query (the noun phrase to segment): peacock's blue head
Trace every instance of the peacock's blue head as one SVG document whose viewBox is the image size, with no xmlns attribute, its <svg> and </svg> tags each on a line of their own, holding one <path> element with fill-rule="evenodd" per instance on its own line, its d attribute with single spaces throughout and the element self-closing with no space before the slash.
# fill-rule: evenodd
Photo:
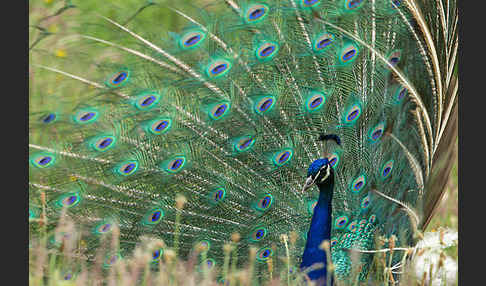
<svg viewBox="0 0 486 286">
<path fill-rule="evenodd" d="M 313 162 L 312 163 L 309 167 L 307 173 L 307 178 L 302 191 L 304 191 L 311 187 L 312 185 L 317 184 L 321 184 L 332 175 L 333 171 L 330 162 L 327 158 L 323 158 L 325 159 L 318 159 Z"/>
</svg>

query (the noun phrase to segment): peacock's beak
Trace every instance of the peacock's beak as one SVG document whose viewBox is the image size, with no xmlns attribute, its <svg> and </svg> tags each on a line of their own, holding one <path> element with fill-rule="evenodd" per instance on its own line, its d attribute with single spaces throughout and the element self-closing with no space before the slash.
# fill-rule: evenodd
<svg viewBox="0 0 486 286">
<path fill-rule="evenodd" d="M 312 176 L 309 176 L 306 180 L 302 189 L 302 193 L 303 193 L 313 185 L 315 181 L 313 177 L 312 179 Z"/>
</svg>

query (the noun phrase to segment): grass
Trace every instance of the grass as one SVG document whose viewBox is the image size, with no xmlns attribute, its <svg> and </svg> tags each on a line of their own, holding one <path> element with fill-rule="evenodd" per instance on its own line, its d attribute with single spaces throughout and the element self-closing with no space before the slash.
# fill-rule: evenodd
<svg viewBox="0 0 486 286">
<path fill-rule="evenodd" d="M 255 276 L 253 263 L 242 268 L 237 265 L 236 247 L 240 239 L 238 234 L 233 234 L 231 241 L 222 248 L 225 257 L 222 267 L 206 268 L 204 247 L 196 246 L 191 256 L 186 261 L 177 256 L 177 242 L 172 242 L 173 248 L 169 247 L 162 240 L 146 237 L 141 239 L 142 243 L 135 249 L 132 256 L 120 259 L 110 265 L 111 254 L 118 253 L 118 233 L 117 229 L 102 237 L 101 246 L 95 252 L 94 264 L 89 267 L 87 263 L 88 252 L 83 247 L 84 243 L 81 234 L 76 232 L 76 227 L 67 217 L 62 215 L 56 228 L 49 233 L 45 219 L 41 214 L 40 219 L 34 219 L 29 222 L 36 226 L 37 231 L 31 235 L 29 254 L 29 277 L 31 285 L 148 285 L 253 285 L 259 278 Z M 448 256 L 457 261 L 457 244 L 447 246 L 443 241 L 444 227 L 457 229 L 457 161 L 450 178 L 447 191 L 436 215 L 428 227 L 433 232 L 437 232 L 443 246 L 438 252 L 438 258 L 422 276 L 418 277 L 414 270 L 421 257 L 427 255 L 428 246 L 415 250 L 412 261 L 408 262 L 406 267 L 401 268 L 404 273 L 401 277 L 401 285 L 432 285 L 430 281 L 445 273 L 442 269 Z M 291 266 L 287 264 L 281 269 L 273 269 L 273 263 L 270 259 L 267 263 L 270 275 L 264 277 L 264 285 L 305 285 L 306 278 L 303 273 L 295 272 L 290 275 L 286 275 Z M 376 280 L 383 281 L 389 286 L 395 278 L 389 274 L 395 270 L 387 253 L 376 253 L 373 263 L 383 272 L 377 272 Z M 292 247 L 292 233 L 282 238 L 288 247 Z M 154 260 L 152 256 L 154 249 L 163 249 L 159 259 Z M 402 253 L 404 262 L 413 250 L 400 252 L 397 248 L 394 252 Z M 255 261 L 256 249 L 252 249 L 250 253 L 249 261 Z M 329 250 L 329 241 L 322 244 L 323 250 Z M 448 282 L 443 278 L 444 283 L 439 285 L 456 285 L 458 283 Z M 226 277 L 226 282 L 219 277 Z M 349 285 L 360 285 L 357 283 Z"/>
</svg>

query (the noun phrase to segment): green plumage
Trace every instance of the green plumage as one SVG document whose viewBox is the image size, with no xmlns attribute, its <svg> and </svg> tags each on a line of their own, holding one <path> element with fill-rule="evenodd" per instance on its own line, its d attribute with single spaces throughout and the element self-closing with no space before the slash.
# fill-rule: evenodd
<svg viewBox="0 0 486 286">
<path fill-rule="evenodd" d="M 94 251 L 105 234 L 112 231 L 115 224 L 120 228 L 120 256 L 128 256 L 143 236 L 162 238 L 170 249 L 177 246 L 182 257 L 189 257 L 198 241 L 209 247 L 205 255 L 217 269 L 223 269 L 223 245 L 229 242 L 233 233 L 241 234 L 237 252 L 239 264 L 255 263 L 260 282 L 268 278 L 267 260 L 272 259 L 278 270 L 288 267 L 280 259 L 288 256 L 282 235 L 296 231 L 298 239 L 290 250 L 291 266 L 298 267 L 318 190 L 301 193 L 309 164 L 320 157 L 334 158 L 335 185 L 333 199 L 332 257 L 337 281 L 352 281 L 355 269 L 360 269 L 359 280 L 366 280 L 369 271 L 373 271 L 372 253 L 365 253 L 355 262 L 349 250 L 377 250 L 377 238 L 397 236 L 396 247 L 414 246 L 417 228 L 425 227 L 442 192 L 443 179 L 450 165 L 450 151 L 442 144 L 454 135 L 452 124 L 456 118 L 457 82 L 454 72 L 457 46 L 455 1 L 296 1 L 212 1 L 202 9 L 175 2 L 170 5 L 155 2 L 119 4 L 101 17 L 83 11 L 83 3 L 75 3 L 81 12 L 76 15 L 61 48 L 67 51 L 67 58 L 31 61 L 33 73 L 57 73 L 56 84 L 47 90 L 40 87 L 37 92 L 48 95 L 41 104 L 31 105 L 29 152 L 29 218 L 39 218 L 42 207 L 40 192 L 47 196 L 46 215 L 53 224 L 64 206 L 69 216 L 84 229 L 88 251 Z M 175 32 L 160 24 L 162 14 L 177 19 Z M 341 140 L 341 145 L 317 140 L 321 134 L 337 134 Z M 250 246 L 258 249 L 256 261 L 248 261 Z M 179 194 L 187 199 L 182 209 L 176 207 Z M 44 52 L 41 41 L 30 53 Z M 436 166 L 437 157 L 446 162 Z M 436 184 L 430 184 L 431 173 Z M 178 245 L 173 244 L 177 233 Z"/>
</svg>

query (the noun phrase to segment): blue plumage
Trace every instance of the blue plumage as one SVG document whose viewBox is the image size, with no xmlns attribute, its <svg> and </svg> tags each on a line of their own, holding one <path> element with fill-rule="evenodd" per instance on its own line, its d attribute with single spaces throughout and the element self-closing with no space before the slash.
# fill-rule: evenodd
<svg viewBox="0 0 486 286">
<path fill-rule="evenodd" d="M 301 269 L 305 269 L 316 263 L 323 263 L 323 268 L 311 271 L 308 274 L 310 279 L 318 281 L 318 285 L 323 285 L 327 280 L 327 267 L 328 261 L 326 253 L 320 246 L 324 240 L 330 240 L 331 233 L 332 200 L 334 185 L 334 172 L 329 164 L 327 158 L 315 160 L 309 167 L 308 170 L 308 176 L 318 182 L 316 184 L 319 189 L 319 198 L 316 204 L 307 236 L 307 239 L 302 257 L 302 261 L 300 265 Z M 328 176 L 322 183 L 320 180 L 327 169 L 329 172 Z M 322 175 L 318 175 L 321 171 Z"/>
</svg>

